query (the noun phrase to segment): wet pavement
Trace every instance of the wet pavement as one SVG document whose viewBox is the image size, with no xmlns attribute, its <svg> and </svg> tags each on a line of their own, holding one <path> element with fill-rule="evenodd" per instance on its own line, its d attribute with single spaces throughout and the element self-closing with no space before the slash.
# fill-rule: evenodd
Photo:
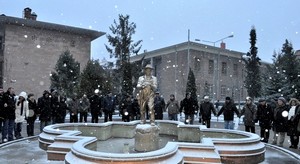
<svg viewBox="0 0 300 164">
<path fill-rule="evenodd" d="M 0 163 L 15 164 L 41 164 L 39 163 L 61 164 L 65 162 L 61 161 L 48 161 L 47 156 L 45 151 L 39 148 L 38 137 L 34 136 L 32 137 L 16 140 L 6 143 L 0 144 Z M 287 148 L 290 146 L 289 137 L 290 136 L 286 136 L 285 141 L 282 148 L 276 145 L 266 144 L 265 161 L 260 164 L 283 164 L 287 163 L 292 164 L 296 164 L 300 163 L 300 149 L 295 149 Z M 223 123 L 221 119 L 217 120 L 214 118 L 212 118 L 211 128 L 223 128 Z M 35 125 L 35 134 L 38 135 L 39 133 L 39 122 L 37 121 Z M 23 123 L 23 127 L 22 132 L 23 137 L 26 137 L 26 123 Z M 238 130 L 244 130 L 244 126 L 239 124 Z M 259 126 L 256 126 L 256 134 L 259 134 L 260 131 Z M 113 120 L 119 121 L 119 116 L 114 116 Z M 272 130 L 270 136 L 270 141 L 272 140 L 273 134 Z M 104 122 L 103 121 L 103 116 L 101 120 L 100 118 L 100 123 Z M 196 120 L 193 124 L 199 124 Z"/>
</svg>

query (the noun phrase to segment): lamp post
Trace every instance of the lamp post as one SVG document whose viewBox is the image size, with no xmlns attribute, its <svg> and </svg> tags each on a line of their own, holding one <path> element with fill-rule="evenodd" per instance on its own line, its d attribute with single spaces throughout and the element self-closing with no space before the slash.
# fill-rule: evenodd
<svg viewBox="0 0 300 164">
<path fill-rule="evenodd" d="M 221 41 L 222 43 L 224 39 L 225 41 L 225 39 L 234 37 L 234 35 L 230 35 L 228 36 L 215 41 L 211 41 L 205 40 L 195 39 L 195 41 L 201 42 L 199 41 L 210 43 L 212 43 L 215 48 L 215 45 L 216 43 Z"/>
<path fill-rule="evenodd" d="M 217 68 L 215 68 L 214 69 L 214 73 L 213 80 L 214 86 L 217 86 L 212 88 L 215 88 L 213 89 L 215 94 L 214 93 L 215 97 L 215 101 L 216 100 L 218 99 L 219 87 L 220 89 L 219 84 L 220 86 L 219 81 L 219 76 L 220 72 L 219 71 L 220 55 L 220 50 L 218 50 L 218 54 L 216 62 L 214 59 L 214 68 L 215 66 L 215 64 Z M 216 43 L 221 41 L 222 43 L 223 41 L 223 40 L 234 37 L 234 35 L 231 35 L 227 36 L 218 40 L 214 41 L 209 41 L 205 40 L 195 39 L 195 41 L 201 42 L 199 41 L 205 42 L 212 43 L 214 47 Z"/>
</svg>

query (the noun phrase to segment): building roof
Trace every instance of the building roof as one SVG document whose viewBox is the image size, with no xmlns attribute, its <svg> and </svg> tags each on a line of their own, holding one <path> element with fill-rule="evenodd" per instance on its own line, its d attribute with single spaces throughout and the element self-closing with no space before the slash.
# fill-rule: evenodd
<svg viewBox="0 0 300 164">
<path fill-rule="evenodd" d="M 85 35 L 90 37 L 91 39 L 91 41 L 105 34 L 106 33 L 98 31 L 86 29 L 75 27 L 64 25 L 57 24 L 44 22 L 35 20 L 25 19 L 21 18 L 13 17 L 2 15 L 0 15 L 0 24 L 10 24 L 12 25 L 25 26 L 40 29 L 50 30 L 68 33 L 71 33 L 81 35 Z"/>
<path fill-rule="evenodd" d="M 160 56 L 162 55 L 189 49 L 192 50 L 202 51 L 206 52 L 215 53 L 219 53 L 220 55 L 224 55 L 233 57 L 238 58 L 242 58 L 240 57 L 246 53 L 230 50 L 221 48 L 213 46 L 212 46 L 190 41 L 191 42 L 185 42 L 170 46 L 143 53 L 135 56 L 133 56 L 130 58 L 131 62 L 134 62 L 139 60 L 143 58 L 144 55 L 146 59 L 148 58 Z"/>
</svg>

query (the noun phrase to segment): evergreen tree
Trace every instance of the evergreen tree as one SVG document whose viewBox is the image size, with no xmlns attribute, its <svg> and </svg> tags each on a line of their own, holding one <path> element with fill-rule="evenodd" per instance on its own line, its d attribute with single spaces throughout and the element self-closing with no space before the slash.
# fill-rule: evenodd
<svg viewBox="0 0 300 164">
<path fill-rule="evenodd" d="M 297 89 L 299 85 L 298 79 L 299 69 L 300 66 L 298 65 L 300 64 L 299 59 L 297 59 L 295 54 L 294 53 L 292 44 L 287 40 L 285 40 L 285 42 L 282 47 L 279 63 L 281 65 L 285 75 L 286 75 L 288 84 L 289 84 L 289 91 L 290 91 L 288 95 L 291 97 L 299 97 L 299 92 L 298 94 Z"/>
<path fill-rule="evenodd" d="M 191 97 L 197 100 L 197 90 L 195 81 L 195 77 L 193 72 L 191 68 L 189 68 L 188 78 L 186 88 L 186 93 L 191 93 Z"/>
<path fill-rule="evenodd" d="M 246 54 L 248 58 L 247 59 L 243 59 L 245 62 L 246 71 L 245 86 L 250 97 L 254 97 L 253 98 L 261 96 L 260 95 L 261 89 L 261 85 L 260 66 L 260 59 L 257 54 L 258 52 L 258 48 L 254 45 L 256 45 L 256 32 L 255 27 L 252 27 L 252 28 L 250 32 L 250 51 Z"/>
<path fill-rule="evenodd" d="M 111 83 L 109 77 L 106 72 L 101 65 L 100 66 L 99 60 L 90 60 L 84 69 L 81 74 L 80 87 L 80 95 L 85 94 L 90 97 L 91 96 L 94 94 L 95 89 L 98 89 L 102 91 L 102 94 L 107 94 L 111 89 Z"/>
<path fill-rule="evenodd" d="M 55 68 L 55 72 L 52 72 L 50 77 L 51 83 L 51 88 L 55 88 L 56 89 L 61 93 L 68 97 L 72 97 L 72 96 L 76 95 L 77 90 L 76 89 L 79 83 L 80 69 L 80 63 L 74 60 L 72 53 L 70 55 L 70 51 L 64 51 L 60 56 L 56 64 Z"/>
<path fill-rule="evenodd" d="M 112 35 L 107 35 L 107 36 L 109 43 L 112 47 L 112 48 L 106 45 L 105 45 L 108 52 L 110 53 L 110 57 L 113 57 L 117 58 L 117 68 L 121 71 L 117 71 L 121 73 L 120 77 L 122 78 L 118 81 L 120 81 L 120 85 L 122 85 L 122 92 L 123 94 L 127 94 L 127 93 L 131 94 L 133 90 L 132 85 L 132 81 L 130 64 L 130 56 L 133 54 L 137 54 L 141 48 L 140 42 L 141 44 L 142 40 L 138 41 L 134 43 L 133 44 L 132 35 L 135 34 L 136 24 L 132 22 L 129 22 L 129 15 L 123 16 L 124 15 L 119 15 L 119 20 L 118 24 L 114 19 L 114 23 L 110 28 Z"/>
<path fill-rule="evenodd" d="M 267 80 L 265 84 L 266 84 L 266 97 L 270 98 L 275 99 L 281 96 L 285 96 L 286 97 L 288 96 L 290 91 L 289 88 L 289 83 L 285 74 L 285 72 L 282 68 L 281 61 L 281 55 L 274 52 L 273 59 L 273 64 L 267 66 Z"/>
</svg>

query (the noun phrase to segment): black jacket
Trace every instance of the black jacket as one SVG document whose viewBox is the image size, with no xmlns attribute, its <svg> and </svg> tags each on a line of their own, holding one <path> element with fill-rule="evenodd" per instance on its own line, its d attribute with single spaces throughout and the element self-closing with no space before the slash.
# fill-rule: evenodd
<svg viewBox="0 0 300 164">
<path fill-rule="evenodd" d="M 0 120 L 3 119 L 4 119 L 5 112 L 4 111 L 4 107 L 3 98 L 3 94 L 0 94 Z"/>
<path fill-rule="evenodd" d="M 216 111 L 214 107 L 213 103 L 209 102 L 202 102 L 204 103 L 200 104 L 200 111 L 199 116 L 201 116 L 203 120 L 210 120 L 211 118 L 211 112 L 215 113 L 213 114 L 216 115 Z"/>
<path fill-rule="evenodd" d="M 101 107 L 101 99 L 98 95 L 94 95 L 89 99 L 90 101 L 90 107 L 91 113 L 100 113 Z"/>
<path fill-rule="evenodd" d="M 180 107 L 180 114 L 183 110 L 185 115 L 195 114 L 199 109 L 198 103 L 196 99 L 195 101 L 193 98 L 186 99 L 188 98 L 184 98 L 181 102 Z"/>
<path fill-rule="evenodd" d="M 231 102 L 227 102 L 229 103 L 225 103 L 223 107 L 222 107 L 217 115 L 218 116 L 222 114 L 222 112 L 224 116 L 224 120 L 227 121 L 233 121 L 234 119 L 234 111 L 237 115 L 238 116 L 239 116 L 239 112 L 235 105 Z"/>
<path fill-rule="evenodd" d="M 39 120 L 44 121 L 51 121 L 52 113 L 51 102 L 51 98 L 49 97 L 47 97 L 44 95 L 38 99 L 38 106 L 40 114 L 39 119 Z"/>
<path fill-rule="evenodd" d="M 278 107 L 274 109 L 273 118 L 274 122 L 273 120 L 273 130 L 276 132 L 287 132 L 287 127 L 288 117 L 281 116 L 283 115 L 281 114 L 285 111 L 289 112 L 289 109 L 287 105 L 282 105 L 284 106 L 278 106 Z"/>
<path fill-rule="evenodd" d="M 8 92 L 5 92 L 3 96 L 3 104 L 4 104 L 8 105 L 2 109 L 4 109 L 4 116 L 3 114 L 4 119 L 14 119 L 16 118 L 15 113 L 16 106 L 14 105 L 16 104 L 15 101 L 14 95 L 12 95 Z"/>
<path fill-rule="evenodd" d="M 259 126 L 263 128 L 270 129 L 272 125 L 273 112 L 271 106 L 269 104 L 263 105 L 259 104 L 257 107 L 257 114 L 256 118 L 258 122 L 259 120 Z"/>
<path fill-rule="evenodd" d="M 30 112 L 33 112 L 33 115 L 27 117 L 27 120 L 30 121 L 31 120 L 32 121 L 36 120 L 37 116 L 37 107 L 38 109 L 37 104 L 35 100 L 33 101 L 32 101 L 28 99 L 28 104 L 29 110 L 33 110 Z"/>
<path fill-rule="evenodd" d="M 163 113 L 165 109 L 165 102 L 163 98 L 159 96 L 155 96 L 154 99 L 154 105 L 155 115 L 155 119 L 163 119 Z"/>
</svg>

